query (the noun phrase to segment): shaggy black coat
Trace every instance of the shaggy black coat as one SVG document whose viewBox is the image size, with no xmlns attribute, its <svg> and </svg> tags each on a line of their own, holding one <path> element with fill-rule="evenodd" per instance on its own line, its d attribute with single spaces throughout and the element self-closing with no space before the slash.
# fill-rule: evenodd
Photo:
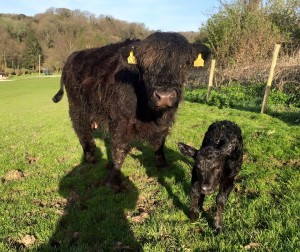
<svg viewBox="0 0 300 252">
<path fill-rule="evenodd" d="M 234 179 L 240 170 L 241 168 L 243 156 L 243 143 L 241 131 L 239 127 L 234 123 L 226 120 L 224 121 L 218 121 L 209 126 L 200 149 L 198 150 L 192 147 L 182 143 L 177 143 L 182 154 L 186 156 L 194 158 L 195 161 L 192 172 L 192 185 L 190 193 L 191 201 L 190 216 L 192 220 L 196 220 L 199 216 L 198 209 L 203 210 L 202 208 L 205 197 L 205 195 L 213 193 L 219 186 L 219 192 L 216 199 L 217 209 L 215 220 L 215 232 L 218 233 L 222 230 L 222 214 L 229 195 L 234 185 Z"/>
<path fill-rule="evenodd" d="M 155 151 L 155 159 L 157 167 L 166 167 L 167 165 L 163 151 L 165 138 L 174 120 L 174 116 L 182 96 L 182 91 L 187 72 L 200 52 L 205 60 L 209 54 L 208 48 L 203 45 L 193 46 L 182 35 L 175 33 L 156 32 L 143 40 L 131 40 L 102 47 L 89 49 L 75 52 L 69 56 L 63 68 L 61 80 L 61 87 L 58 93 L 53 97 L 53 102 L 61 101 L 65 87 L 68 96 L 70 117 L 75 131 L 83 148 L 85 160 L 89 162 L 94 162 L 95 144 L 92 133 L 93 128 L 101 127 L 111 133 L 112 139 L 112 157 L 113 167 L 106 185 L 117 187 L 120 183 L 120 172 L 124 159 L 130 149 L 130 143 L 134 140 L 143 140 L 148 141 Z M 132 51 L 138 63 L 133 65 L 127 62 L 127 58 Z"/>
</svg>

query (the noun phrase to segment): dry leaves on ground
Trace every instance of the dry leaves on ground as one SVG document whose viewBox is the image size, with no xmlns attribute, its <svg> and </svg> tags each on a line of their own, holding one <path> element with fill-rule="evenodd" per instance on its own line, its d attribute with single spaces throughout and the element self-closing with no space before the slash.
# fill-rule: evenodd
<svg viewBox="0 0 300 252">
<path fill-rule="evenodd" d="M 247 250 L 249 250 L 253 248 L 259 248 L 260 247 L 260 243 L 250 242 L 250 243 L 244 246 L 243 248 Z"/>
<path fill-rule="evenodd" d="M 36 163 L 39 159 L 38 157 L 34 157 L 30 155 L 28 155 L 27 154 L 26 159 L 28 163 L 28 164 L 32 164 Z"/>
<path fill-rule="evenodd" d="M 7 172 L 2 178 L 2 182 L 11 181 L 13 181 L 21 179 L 25 176 L 23 172 L 24 171 L 18 170 L 11 170 Z"/>
<path fill-rule="evenodd" d="M 36 241 L 36 240 L 35 236 L 31 235 L 25 235 L 19 242 L 19 243 L 27 248 L 31 247 Z"/>
</svg>

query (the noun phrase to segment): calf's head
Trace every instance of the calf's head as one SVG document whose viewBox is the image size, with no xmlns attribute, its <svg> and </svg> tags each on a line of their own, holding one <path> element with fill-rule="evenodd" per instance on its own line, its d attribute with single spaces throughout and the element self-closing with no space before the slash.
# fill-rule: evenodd
<svg viewBox="0 0 300 252">
<path fill-rule="evenodd" d="M 231 153 L 233 148 L 233 145 L 229 143 L 218 146 L 206 145 L 208 146 L 203 146 L 198 150 L 190 146 L 183 143 L 178 143 L 179 150 L 184 156 L 191 157 L 195 160 L 193 169 L 196 174 L 201 186 L 201 193 L 206 194 L 210 194 L 216 191 L 223 173 L 224 171 L 223 167 L 225 162 L 227 158 Z"/>
<path fill-rule="evenodd" d="M 139 41 L 129 48 L 131 51 L 131 56 L 135 56 L 135 60 L 133 64 L 135 64 L 140 76 L 140 80 L 147 94 L 147 96 L 149 107 L 155 110 L 159 110 L 171 108 L 177 106 L 182 97 L 182 91 L 184 83 L 186 79 L 186 75 L 188 71 L 192 66 L 199 53 L 201 53 L 203 59 L 207 59 L 209 55 L 209 49 L 205 46 L 194 46 L 187 41 L 185 37 L 177 33 L 173 33 L 155 32 L 142 41 Z"/>
</svg>

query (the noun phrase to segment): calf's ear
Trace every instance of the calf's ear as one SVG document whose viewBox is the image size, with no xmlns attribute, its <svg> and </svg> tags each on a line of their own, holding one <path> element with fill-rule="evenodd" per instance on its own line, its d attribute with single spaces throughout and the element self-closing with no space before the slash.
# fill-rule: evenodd
<svg viewBox="0 0 300 252">
<path fill-rule="evenodd" d="M 191 157 L 195 159 L 196 153 L 197 150 L 195 148 L 180 142 L 178 143 L 178 147 L 180 151 L 184 156 Z"/>
</svg>

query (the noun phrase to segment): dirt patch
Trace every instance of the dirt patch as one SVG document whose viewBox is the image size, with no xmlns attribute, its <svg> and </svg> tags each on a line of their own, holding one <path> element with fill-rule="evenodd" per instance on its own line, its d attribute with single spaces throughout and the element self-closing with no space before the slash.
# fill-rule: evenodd
<svg viewBox="0 0 300 252">
<path fill-rule="evenodd" d="M 5 182 L 19 180 L 25 177 L 24 172 L 20 170 L 12 170 L 8 171 L 2 178 L 2 182 L 4 183 Z"/>
</svg>

